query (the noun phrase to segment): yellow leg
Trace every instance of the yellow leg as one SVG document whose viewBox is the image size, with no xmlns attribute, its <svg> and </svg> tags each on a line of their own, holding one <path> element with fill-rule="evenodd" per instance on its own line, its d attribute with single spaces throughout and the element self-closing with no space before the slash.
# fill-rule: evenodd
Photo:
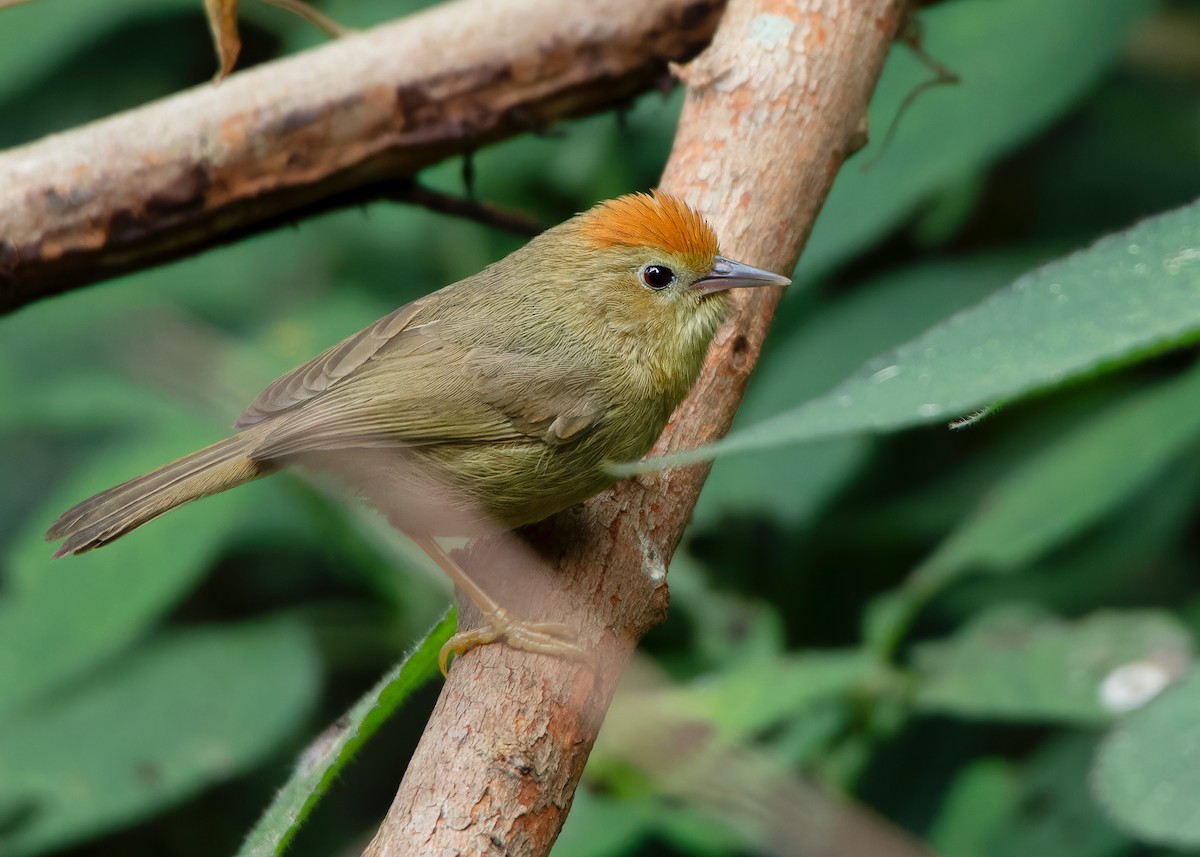
<svg viewBox="0 0 1200 857">
<path fill-rule="evenodd" d="M 431 557 L 483 615 L 484 626 L 471 630 L 458 632 L 445 643 L 439 652 L 439 666 L 444 676 L 447 675 L 450 655 L 460 656 L 478 646 L 501 641 L 516 649 L 578 660 L 590 660 L 590 653 L 577 639 L 573 629 L 561 623 L 530 622 L 514 618 L 494 601 L 432 538 L 423 536 L 409 537 Z"/>
</svg>

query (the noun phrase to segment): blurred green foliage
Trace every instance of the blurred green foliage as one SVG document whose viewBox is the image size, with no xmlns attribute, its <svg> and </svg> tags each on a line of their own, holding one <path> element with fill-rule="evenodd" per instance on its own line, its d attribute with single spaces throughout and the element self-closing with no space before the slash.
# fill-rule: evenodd
<svg viewBox="0 0 1200 857">
<path fill-rule="evenodd" d="M 672 566 L 672 615 L 644 644 L 648 660 L 615 703 L 558 846 L 559 856 L 825 854 L 874 831 L 875 845 L 846 853 L 905 854 L 915 835 L 948 857 L 1167 857 L 1200 851 L 1195 635 L 1200 629 L 1200 373 L 1200 38 L 1198 0 L 946 0 L 921 12 L 925 50 L 962 79 L 902 102 L 932 72 L 904 47 L 895 48 L 871 109 L 873 143 L 847 164 L 817 225 L 734 430 Z M 268 855 L 289 839 L 292 855 L 354 854 L 382 815 L 430 708 L 447 586 L 415 551 L 368 513 L 296 477 L 281 476 L 184 508 L 107 549 L 54 564 L 40 534 L 67 504 L 217 438 L 242 404 L 275 375 L 413 297 L 474 272 L 519 243 L 481 227 L 383 203 L 324 216 L 191 259 L 37 304 L 0 322 L 0 855 Z M 199 0 L 41 0 L 0 12 L 0 146 L 20 144 L 209 79 L 215 63 Z M 490 147 L 473 158 L 478 195 L 555 222 L 601 198 L 653 185 L 667 153 L 681 99 L 645 96 L 619 118 L 599 116 Z M 243 0 L 244 64 L 318 44 L 322 35 L 281 10 Z M 328 0 L 317 5 L 347 26 L 369 26 L 425 4 L 395 0 Z M 424 176 L 435 187 L 462 192 L 459 161 Z"/>
</svg>

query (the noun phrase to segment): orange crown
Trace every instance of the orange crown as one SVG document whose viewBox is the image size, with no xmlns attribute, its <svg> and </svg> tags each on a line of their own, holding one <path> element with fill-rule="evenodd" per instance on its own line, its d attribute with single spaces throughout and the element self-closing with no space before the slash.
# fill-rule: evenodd
<svg viewBox="0 0 1200 857">
<path fill-rule="evenodd" d="M 719 252 L 717 237 L 703 216 L 680 199 L 657 189 L 650 194 L 640 193 L 629 194 L 598 204 L 583 215 L 582 233 L 596 248 L 650 246 L 687 257 L 699 268 L 708 267 Z"/>
</svg>

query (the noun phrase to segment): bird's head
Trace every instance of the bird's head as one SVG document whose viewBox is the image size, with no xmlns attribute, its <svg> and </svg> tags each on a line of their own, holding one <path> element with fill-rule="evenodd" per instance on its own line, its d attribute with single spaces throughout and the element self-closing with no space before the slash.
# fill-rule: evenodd
<svg viewBox="0 0 1200 857">
<path fill-rule="evenodd" d="M 657 190 L 649 194 L 635 193 L 604 202 L 568 221 L 583 249 L 576 279 L 585 300 L 592 302 L 595 310 L 604 314 L 608 329 L 624 333 L 670 358 L 701 359 L 716 328 L 726 313 L 726 291 L 733 288 L 788 285 L 789 278 L 720 256 L 717 236 L 701 214 L 676 197 Z"/>
</svg>

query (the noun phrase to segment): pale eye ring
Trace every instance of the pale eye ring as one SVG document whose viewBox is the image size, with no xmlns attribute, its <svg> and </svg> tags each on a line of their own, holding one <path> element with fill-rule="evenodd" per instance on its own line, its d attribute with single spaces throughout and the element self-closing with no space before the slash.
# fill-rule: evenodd
<svg viewBox="0 0 1200 857">
<path fill-rule="evenodd" d="M 648 287 L 655 290 L 662 290 L 670 286 L 676 279 L 675 273 L 668 267 L 657 264 L 649 264 L 641 267 L 640 276 L 643 283 Z"/>
</svg>

